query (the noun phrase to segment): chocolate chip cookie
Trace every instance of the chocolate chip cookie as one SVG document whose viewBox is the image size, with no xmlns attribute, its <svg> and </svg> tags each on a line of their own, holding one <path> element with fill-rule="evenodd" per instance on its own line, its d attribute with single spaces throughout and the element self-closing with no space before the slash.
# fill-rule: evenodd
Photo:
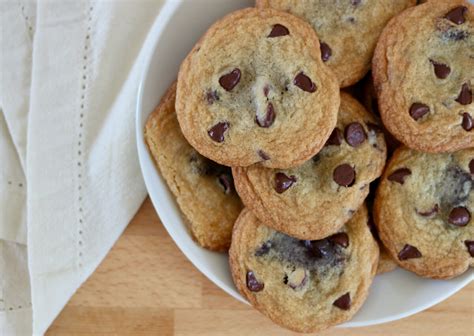
<svg viewBox="0 0 474 336">
<path fill-rule="evenodd" d="M 347 87 L 359 81 L 367 72 L 370 68 L 372 55 L 378 38 L 383 28 L 392 17 L 410 6 L 416 5 L 414 0 L 299 0 L 256 0 L 257 6 L 261 8 L 266 8 L 270 7 L 290 13 L 303 19 L 311 24 L 320 39 L 321 55 L 323 61 L 335 72 L 341 87 Z"/>
<path fill-rule="evenodd" d="M 323 149 L 315 156 L 297 168 L 287 169 L 273 169 L 256 165 L 248 167 L 234 167 L 233 172 L 236 188 L 244 203 L 262 222 L 276 230 L 301 239 L 321 239 L 338 230 L 354 213 L 363 202 L 369 191 L 369 183 L 381 175 L 386 159 L 386 148 L 384 138 L 374 118 L 356 100 L 346 93 L 341 92 L 341 102 L 337 125 L 333 130 Z"/>
<path fill-rule="evenodd" d="M 232 175 L 229 167 L 222 166 L 202 156 L 187 143 L 180 130 L 175 111 L 176 84 L 173 84 L 163 97 L 159 105 L 149 117 L 145 127 L 145 138 L 151 154 L 163 177 L 174 195 L 194 238 L 201 246 L 213 250 L 224 251 L 228 249 L 230 244 L 233 225 L 242 208 L 242 204 L 234 188 Z"/>
<path fill-rule="evenodd" d="M 376 271 L 379 252 L 377 245 L 371 234 L 367 225 L 367 209 L 363 205 L 349 222 L 336 233 L 322 240 L 299 240 L 274 230 L 264 225 L 247 209 L 243 210 L 235 225 L 230 252 L 230 263 L 233 279 L 238 289 L 255 308 L 281 326 L 300 332 L 316 332 L 348 320 L 356 313 L 366 299 L 368 290 Z"/>
<path fill-rule="evenodd" d="M 390 21 L 383 31 L 376 48 L 373 61 L 373 74 L 375 87 L 379 98 L 379 107 L 383 122 L 390 132 L 399 140 L 409 147 L 417 150 L 429 152 L 453 152 L 460 149 L 474 147 L 474 105 L 472 101 L 472 89 L 474 85 L 474 6 L 463 0 L 436 0 L 408 9 Z"/>
<path fill-rule="evenodd" d="M 468 267 L 474 265 L 474 148 L 459 151 L 455 153 L 433 154 L 418 152 L 404 147 L 397 150 L 385 170 L 384 175 L 378 188 L 374 206 L 374 218 L 380 237 L 392 256 L 399 265 L 422 276 L 441 279 L 454 277 L 466 271 Z"/>
<path fill-rule="evenodd" d="M 260 162 L 263 166 L 285 168 L 297 166 L 313 156 L 321 149 L 336 123 L 339 100 L 338 84 L 334 75 L 321 59 L 319 44 L 316 34 L 307 23 L 291 15 L 270 9 L 264 10 L 249 8 L 234 12 L 215 23 L 200 40 L 181 65 L 178 81 L 176 107 L 179 123 L 186 138 L 201 154 L 221 164 L 232 166 L 247 166 Z"/>
</svg>

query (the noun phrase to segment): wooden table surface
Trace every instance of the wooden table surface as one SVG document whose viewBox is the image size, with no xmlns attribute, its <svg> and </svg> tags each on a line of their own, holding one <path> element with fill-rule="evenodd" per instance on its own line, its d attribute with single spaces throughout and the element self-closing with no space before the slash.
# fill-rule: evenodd
<svg viewBox="0 0 474 336">
<path fill-rule="evenodd" d="M 240 335 L 290 335 L 294 334 L 279 327 L 250 307 L 235 300 L 212 283 L 196 269 L 192 265 L 179 250 L 167 233 L 156 214 L 148 198 L 106 258 L 91 277 L 76 293 L 50 328 L 47 335 L 166 335 Z M 370 327 L 347 329 L 331 329 L 317 335 L 398 335 L 428 335 L 432 336 L 461 335 L 474 334 L 474 283 L 471 284 L 447 300 L 423 312 L 399 321 Z"/>
</svg>

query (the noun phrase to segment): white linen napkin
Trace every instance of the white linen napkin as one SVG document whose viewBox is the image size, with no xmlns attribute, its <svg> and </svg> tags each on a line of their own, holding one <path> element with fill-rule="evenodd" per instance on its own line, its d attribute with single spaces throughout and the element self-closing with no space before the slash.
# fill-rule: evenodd
<svg viewBox="0 0 474 336">
<path fill-rule="evenodd" d="M 76 290 L 95 269 L 120 235 L 142 202 L 146 194 L 138 163 L 134 132 L 134 118 L 139 76 L 152 47 L 146 40 L 163 1 L 46 1 L 6 0 L 0 3 L 0 282 L 0 335 L 43 334 Z"/>
</svg>

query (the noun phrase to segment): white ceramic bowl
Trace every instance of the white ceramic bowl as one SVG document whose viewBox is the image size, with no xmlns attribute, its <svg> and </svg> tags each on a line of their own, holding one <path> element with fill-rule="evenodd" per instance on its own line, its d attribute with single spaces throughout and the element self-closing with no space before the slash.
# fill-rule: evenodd
<svg viewBox="0 0 474 336">
<path fill-rule="evenodd" d="M 154 49 L 141 78 L 136 115 L 136 127 L 139 158 L 146 185 L 155 208 L 162 222 L 177 245 L 186 256 L 201 272 L 222 289 L 240 301 L 246 302 L 236 289 L 232 281 L 229 269 L 227 255 L 208 251 L 198 246 L 192 239 L 181 216 L 179 209 L 165 182 L 156 169 L 144 142 L 143 130 L 147 117 L 152 111 L 168 87 L 176 77 L 181 62 L 198 39 L 214 21 L 235 9 L 252 6 L 254 1 L 250 0 L 188 0 L 182 1 L 172 0 L 165 3 L 147 41 L 154 44 Z M 447 281 L 423 279 L 401 269 L 376 277 L 368 298 L 365 304 L 352 320 L 342 326 L 347 327 L 366 326 L 400 319 L 428 308 L 447 298 L 462 288 L 474 278 L 473 269 L 459 277 Z"/>
</svg>

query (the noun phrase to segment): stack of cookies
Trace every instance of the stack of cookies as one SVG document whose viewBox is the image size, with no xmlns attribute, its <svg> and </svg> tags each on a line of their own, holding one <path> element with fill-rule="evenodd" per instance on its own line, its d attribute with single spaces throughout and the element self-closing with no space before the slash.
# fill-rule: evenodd
<svg viewBox="0 0 474 336">
<path fill-rule="evenodd" d="M 419 5 L 413 0 L 257 0 L 256 7 L 236 11 L 215 23 L 197 43 L 181 65 L 177 82 L 172 85 L 146 124 L 145 137 L 159 170 L 171 189 L 197 243 L 210 250 L 228 251 L 232 275 L 237 288 L 254 307 L 280 325 L 299 332 L 319 331 L 350 319 L 364 303 L 375 274 L 392 270 L 397 264 L 421 276 L 442 279 L 458 276 L 474 264 L 474 136 L 472 90 L 474 83 L 474 7 L 464 0 L 431 0 Z"/>
</svg>

